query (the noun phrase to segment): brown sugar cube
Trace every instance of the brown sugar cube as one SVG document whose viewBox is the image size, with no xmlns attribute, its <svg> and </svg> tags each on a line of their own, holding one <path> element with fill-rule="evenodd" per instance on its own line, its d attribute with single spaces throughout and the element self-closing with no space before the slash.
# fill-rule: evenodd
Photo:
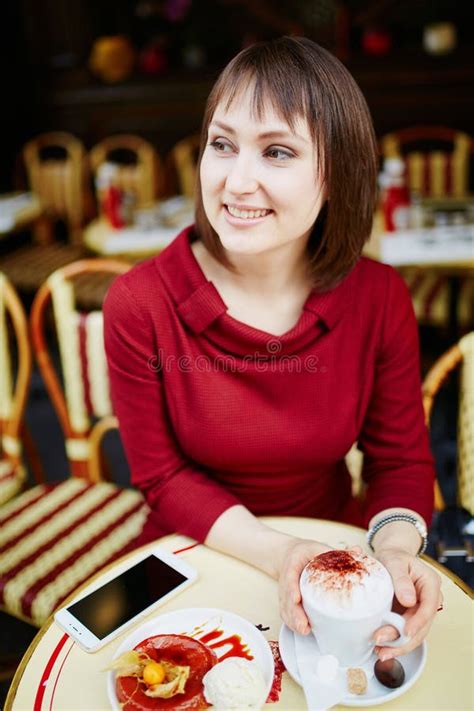
<svg viewBox="0 0 474 711">
<path fill-rule="evenodd" d="M 365 673 L 363 669 L 359 668 L 349 668 L 347 671 L 347 678 L 348 688 L 349 692 L 354 694 L 361 695 L 366 693 L 367 689 L 367 678 Z"/>
</svg>

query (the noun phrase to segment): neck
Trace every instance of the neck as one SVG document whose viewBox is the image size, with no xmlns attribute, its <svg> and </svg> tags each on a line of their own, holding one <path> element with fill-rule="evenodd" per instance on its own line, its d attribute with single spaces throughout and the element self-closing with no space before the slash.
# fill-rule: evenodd
<svg viewBox="0 0 474 711">
<path fill-rule="evenodd" d="M 255 255 L 245 255 L 237 253 L 226 253 L 235 270 L 230 271 L 221 265 L 217 265 L 227 271 L 227 279 L 240 289 L 257 296 L 268 297 L 276 296 L 291 290 L 297 290 L 303 287 L 307 290 L 311 282 L 309 274 L 305 240 L 300 243 L 292 243 L 264 253 Z"/>
</svg>

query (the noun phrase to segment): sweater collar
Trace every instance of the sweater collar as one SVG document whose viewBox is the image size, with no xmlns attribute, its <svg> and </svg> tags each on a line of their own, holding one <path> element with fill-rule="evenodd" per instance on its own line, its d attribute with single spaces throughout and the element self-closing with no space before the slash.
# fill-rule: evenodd
<svg viewBox="0 0 474 711">
<path fill-rule="evenodd" d="M 340 320 L 351 299 L 357 265 L 343 281 L 331 290 L 324 292 L 312 291 L 305 303 L 302 314 L 296 326 L 281 336 L 275 337 L 234 320 L 227 313 L 227 307 L 213 283 L 208 281 L 194 255 L 190 245 L 193 235 L 193 225 L 181 232 L 175 240 L 157 257 L 156 262 L 159 273 L 176 305 L 177 312 L 181 318 L 194 333 L 199 334 L 215 329 L 216 322 L 222 318 L 227 318 L 226 330 L 234 330 L 240 338 L 251 333 L 254 342 L 268 343 L 269 338 L 275 338 L 282 343 L 286 341 L 294 346 L 300 341 L 303 333 L 312 328 L 314 337 L 314 327 L 323 325 L 325 330 L 332 330 Z"/>
</svg>

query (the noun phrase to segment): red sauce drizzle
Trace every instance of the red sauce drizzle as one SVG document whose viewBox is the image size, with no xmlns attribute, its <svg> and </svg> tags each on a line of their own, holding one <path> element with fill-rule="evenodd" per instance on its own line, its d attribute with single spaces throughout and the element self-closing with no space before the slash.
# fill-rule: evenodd
<svg viewBox="0 0 474 711">
<path fill-rule="evenodd" d="M 266 703 L 275 703 L 279 701 L 282 683 L 282 674 L 286 669 L 281 658 L 279 648 L 278 642 L 273 640 L 269 642 L 273 656 L 274 662 L 274 675 L 271 689 L 268 696 Z"/>
<path fill-rule="evenodd" d="M 223 630 L 217 629 L 198 637 L 199 641 L 205 644 L 214 650 L 227 645 L 231 645 L 231 649 L 221 656 L 218 655 L 220 662 L 229 657 L 241 657 L 252 661 L 255 658 L 250 653 L 246 645 L 242 644 L 242 638 L 238 635 L 231 635 L 213 643 L 209 643 L 219 638 L 224 634 Z"/>
</svg>

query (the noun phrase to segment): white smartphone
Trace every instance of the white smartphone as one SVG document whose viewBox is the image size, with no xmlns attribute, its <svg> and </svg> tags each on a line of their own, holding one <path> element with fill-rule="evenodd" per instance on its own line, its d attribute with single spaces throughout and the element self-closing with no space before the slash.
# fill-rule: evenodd
<svg viewBox="0 0 474 711">
<path fill-rule="evenodd" d="M 58 625 L 74 639 L 81 648 L 88 652 L 94 652 L 110 641 L 130 625 L 187 587 L 198 578 L 197 571 L 179 557 L 158 548 L 146 552 L 131 563 L 124 562 L 121 567 L 98 581 L 95 589 L 88 589 L 65 607 L 55 613 L 54 618 Z"/>
</svg>

